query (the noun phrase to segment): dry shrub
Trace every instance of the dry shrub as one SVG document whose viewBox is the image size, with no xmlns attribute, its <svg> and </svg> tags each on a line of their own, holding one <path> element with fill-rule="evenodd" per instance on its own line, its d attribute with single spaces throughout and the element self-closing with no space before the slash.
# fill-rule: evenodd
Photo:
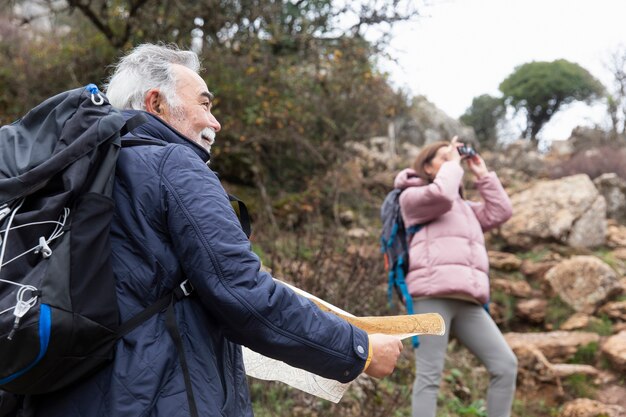
<svg viewBox="0 0 626 417">
<path fill-rule="evenodd" d="M 626 148 L 615 145 L 603 145 L 598 147 L 582 151 L 575 154 L 565 161 L 559 161 L 554 163 L 549 169 L 550 178 L 559 178 L 576 174 L 584 173 L 593 179 L 605 173 L 615 173 L 621 178 L 626 179 L 626 166 L 624 163 L 626 156 Z"/>
</svg>

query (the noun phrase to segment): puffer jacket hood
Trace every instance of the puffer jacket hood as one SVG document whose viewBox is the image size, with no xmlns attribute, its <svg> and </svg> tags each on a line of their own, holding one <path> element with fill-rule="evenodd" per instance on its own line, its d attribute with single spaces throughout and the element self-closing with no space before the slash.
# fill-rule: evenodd
<svg viewBox="0 0 626 417">
<path fill-rule="evenodd" d="M 426 185 L 427 183 L 422 179 L 418 177 L 416 171 L 410 168 L 408 168 L 399 172 L 395 178 L 394 183 L 394 188 L 400 189 L 404 189 L 408 187 Z"/>
<path fill-rule="evenodd" d="M 473 300 L 481 304 L 488 302 L 489 296 L 489 264 L 485 246 L 483 232 L 501 224 L 512 216 L 511 204 L 495 173 L 491 172 L 475 183 L 484 201 L 480 203 L 475 203 L 464 200 L 458 192 L 463 175 L 463 168 L 456 160 L 443 163 L 434 181 L 429 184 L 418 178 L 413 177 L 414 171 L 410 169 L 403 170 L 396 177 L 394 186 L 405 189 L 400 196 L 400 203 L 404 222 L 406 226 L 422 225 L 421 230 L 411 237 L 409 248 L 409 269 L 406 279 L 409 292 L 415 297 L 452 297 Z"/>
<path fill-rule="evenodd" d="M 187 278 L 195 289 L 195 293 L 175 304 L 176 321 L 181 335 L 199 416 L 224 417 L 251 417 L 252 411 L 240 344 L 262 354 L 331 379 L 348 383 L 363 371 L 368 352 L 368 334 L 329 313 L 324 313 L 311 302 L 297 295 L 285 286 L 277 284 L 268 273 L 261 271 L 261 266 L 216 175 L 205 164 L 208 153 L 170 128 L 157 118 L 149 115 L 149 122 L 134 134 L 153 141 L 156 145 L 123 147 L 118 160 L 114 191 L 115 211 L 111 226 L 112 260 L 121 319 L 125 322 L 171 291 Z M 190 411 L 178 351 L 167 330 L 165 313 L 161 311 L 118 341 L 113 362 L 83 381 L 62 391 L 33 399 L 38 417 L 189 417 Z"/>
</svg>

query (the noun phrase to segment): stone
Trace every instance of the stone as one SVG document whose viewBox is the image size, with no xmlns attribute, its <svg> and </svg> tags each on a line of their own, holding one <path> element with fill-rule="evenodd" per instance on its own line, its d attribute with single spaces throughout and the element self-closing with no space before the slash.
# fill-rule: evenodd
<svg viewBox="0 0 626 417">
<path fill-rule="evenodd" d="M 593 181 L 599 191 L 605 199 L 607 206 L 607 217 L 617 220 L 619 223 L 626 224 L 626 181 L 614 173 L 607 173 L 598 177 Z"/>
<path fill-rule="evenodd" d="M 513 281 L 505 279 L 500 278 L 496 278 L 491 280 L 491 288 L 495 290 L 499 290 L 505 293 L 505 294 L 512 295 L 518 298 L 527 298 L 531 296 L 533 291 L 529 283 L 525 281 Z"/>
<path fill-rule="evenodd" d="M 606 237 L 606 204 L 603 196 L 599 196 L 593 203 L 589 209 L 574 223 L 567 239 L 567 244 L 572 247 L 579 248 L 584 248 L 598 246 L 604 244 Z"/>
<path fill-rule="evenodd" d="M 531 299 L 527 300 L 524 300 L 517 302 L 515 310 L 517 315 L 521 318 L 533 323 L 542 323 L 546 316 L 546 311 L 548 302 L 544 299 Z"/>
<path fill-rule="evenodd" d="M 345 226 L 349 226 L 355 223 L 355 215 L 353 211 L 351 210 L 345 210 L 339 214 L 339 219 L 342 225 Z"/>
<path fill-rule="evenodd" d="M 609 302 L 605 304 L 599 309 L 599 313 L 607 315 L 610 319 L 625 321 L 626 323 L 626 300 L 624 301 L 619 301 Z"/>
<path fill-rule="evenodd" d="M 626 226 L 620 224 L 616 224 L 610 221 L 607 226 L 607 245 L 614 248 L 622 249 L 626 249 Z M 620 256 L 623 257 L 623 252 L 619 252 Z"/>
<path fill-rule="evenodd" d="M 362 228 L 353 228 L 347 231 L 347 236 L 351 238 L 362 239 L 369 237 L 369 232 L 366 230 Z"/>
<path fill-rule="evenodd" d="M 573 357 L 579 347 L 594 342 L 599 342 L 600 337 L 597 333 L 577 331 L 573 332 L 563 331 L 555 331 L 551 332 L 515 333 L 508 333 L 504 334 L 505 339 L 511 348 L 515 351 L 521 348 L 532 346 L 539 350 L 548 360 L 558 362 L 564 362 Z"/>
<path fill-rule="evenodd" d="M 598 306 L 602 304 L 611 296 L 620 292 L 621 288 L 619 282 L 613 269 L 598 258 L 591 256 L 576 256 L 561 262 L 546 273 L 545 279 L 549 282 L 554 292 L 566 303 L 578 312 L 593 313 Z"/>
<path fill-rule="evenodd" d="M 611 336 L 602 344 L 601 349 L 603 353 L 615 367 L 622 372 L 626 372 L 626 331 L 620 331 L 618 334 Z"/>
<path fill-rule="evenodd" d="M 608 404 L 618 405 L 626 409 L 626 387 L 614 384 L 610 384 L 600 387 L 596 395 L 596 399 L 601 402 Z"/>
<path fill-rule="evenodd" d="M 528 260 L 524 260 L 521 266 L 520 271 L 527 277 L 534 280 L 542 280 L 548 270 L 549 270 L 559 262 L 555 261 L 541 261 L 535 262 Z"/>
<path fill-rule="evenodd" d="M 626 260 L 626 245 L 623 246 L 625 247 L 620 247 L 612 251 L 613 256 L 618 259 L 621 260 Z M 624 236 L 626 237 L 626 227 L 625 229 Z M 626 238 L 625 240 L 626 243 Z"/>
<path fill-rule="evenodd" d="M 591 180 L 586 174 L 581 174 L 550 181 L 541 181 L 527 189 L 511 196 L 513 207 L 513 217 L 501 227 L 501 235 L 512 246 L 528 248 L 540 242 L 551 242 L 555 241 L 579 247 L 592 247 L 604 244 L 606 237 L 606 204 Z"/>
<path fill-rule="evenodd" d="M 562 330 L 577 330 L 585 328 L 589 325 L 591 320 L 591 316 L 584 313 L 576 313 L 570 317 L 558 327 Z"/>
<path fill-rule="evenodd" d="M 498 270 L 510 272 L 519 270 L 522 263 L 522 261 L 513 254 L 504 252 L 494 251 L 488 251 L 488 254 L 490 267 Z"/>
<path fill-rule="evenodd" d="M 572 401 L 567 402 L 563 407 L 561 411 L 558 415 L 558 417 L 622 417 L 626 416 L 626 409 L 617 405 L 609 405 L 593 400 L 585 398 L 579 398 Z"/>
</svg>

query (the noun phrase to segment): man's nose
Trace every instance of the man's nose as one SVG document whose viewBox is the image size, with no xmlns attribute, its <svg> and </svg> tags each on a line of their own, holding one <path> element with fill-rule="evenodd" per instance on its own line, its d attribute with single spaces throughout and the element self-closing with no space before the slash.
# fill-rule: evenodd
<svg viewBox="0 0 626 417">
<path fill-rule="evenodd" d="M 211 114 L 209 114 L 209 127 L 216 132 L 218 132 L 221 130 L 221 126 L 217 119 Z"/>
</svg>

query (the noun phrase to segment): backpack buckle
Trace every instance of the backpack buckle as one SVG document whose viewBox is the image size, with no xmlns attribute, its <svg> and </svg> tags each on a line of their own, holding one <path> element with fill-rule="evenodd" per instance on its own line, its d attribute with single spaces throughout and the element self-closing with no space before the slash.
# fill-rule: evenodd
<svg viewBox="0 0 626 417">
<path fill-rule="evenodd" d="M 184 296 L 188 296 L 194 291 L 194 287 L 192 285 L 189 281 L 190 280 L 186 280 L 179 284 L 179 286 L 182 291 L 184 295 Z"/>
</svg>

